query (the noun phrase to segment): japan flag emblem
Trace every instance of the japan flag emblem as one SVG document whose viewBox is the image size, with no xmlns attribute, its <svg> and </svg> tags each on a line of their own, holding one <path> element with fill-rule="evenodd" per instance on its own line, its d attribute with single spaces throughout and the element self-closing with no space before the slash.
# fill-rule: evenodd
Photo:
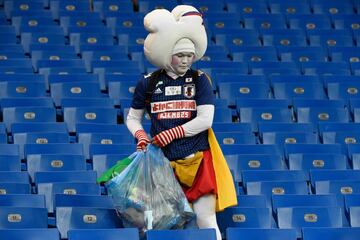
<svg viewBox="0 0 360 240">
<path fill-rule="evenodd" d="M 191 98 L 195 96 L 195 84 L 186 84 L 186 86 L 185 84 L 183 88 L 184 90 L 184 96 L 187 98 Z"/>
</svg>

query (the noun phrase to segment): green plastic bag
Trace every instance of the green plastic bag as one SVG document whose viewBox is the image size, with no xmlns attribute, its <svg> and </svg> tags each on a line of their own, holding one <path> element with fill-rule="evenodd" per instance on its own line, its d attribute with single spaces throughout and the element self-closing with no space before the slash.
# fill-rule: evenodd
<svg viewBox="0 0 360 240">
<path fill-rule="evenodd" d="M 118 175 L 130 164 L 137 154 L 137 152 L 136 152 L 131 155 L 130 156 L 118 161 L 117 163 L 106 171 L 98 178 L 97 177 L 97 182 L 98 184 L 107 182 L 113 178 Z"/>
</svg>

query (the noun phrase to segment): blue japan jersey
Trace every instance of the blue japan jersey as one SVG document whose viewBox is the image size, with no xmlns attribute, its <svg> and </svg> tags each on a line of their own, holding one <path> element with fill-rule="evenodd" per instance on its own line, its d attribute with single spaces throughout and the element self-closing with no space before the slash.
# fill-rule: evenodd
<svg viewBox="0 0 360 240">
<path fill-rule="evenodd" d="M 192 77 L 192 70 L 189 70 L 184 76 L 173 79 L 167 75 L 164 70 L 160 75 L 152 95 L 151 100 L 149 105 L 145 105 L 147 87 L 149 82 L 150 76 L 146 76 L 138 81 L 135 91 L 131 107 L 135 109 L 142 109 L 146 108 L 151 117 L 151 128 L 150 133 L 152 137 L 165 130 L 182 125 L 196 117 L 197 112 L 196 107 L 200 105 L 210 104 L 214 105 L 214 98 L 211 85 L 207 76 L 203 73 L 199 72 L 199 76 L 196 85 Z M 170 160 L 182 159 L 189 155 L 198 151 L 209 149 L 208 136 L 207 130 L 194 136 L 177 139 L 166 146 L 162 148 L 165 156 Z"/>
</svg>

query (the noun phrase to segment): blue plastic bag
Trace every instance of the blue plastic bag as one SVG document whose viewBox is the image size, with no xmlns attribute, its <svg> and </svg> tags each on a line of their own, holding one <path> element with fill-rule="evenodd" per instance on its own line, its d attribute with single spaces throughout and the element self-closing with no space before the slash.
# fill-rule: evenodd
<svg viewBox="0 0 360 240">
<path fill-rule="evenodd" d="M 106 184 L 109 195 L 111 195 L 116 209 L 122 220 L 125 227 L 137 227 L 141 233 L 151 229 L 177 229 L 182 228 L 189 221 L 195 217 L 195 215 L 189 204 L 181 187 L 176 179 L 169 162 L 160 149 L 152 145 L 148 145 L 146 152 L 137 152 L 135 158 L 128 167 Z"/>
</svg>

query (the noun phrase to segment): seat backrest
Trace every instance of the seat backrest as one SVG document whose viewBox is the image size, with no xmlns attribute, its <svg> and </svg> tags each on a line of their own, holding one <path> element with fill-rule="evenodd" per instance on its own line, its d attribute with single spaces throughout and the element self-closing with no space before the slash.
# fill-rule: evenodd
<svg viewBox="0 0 360 240">
<path fill-rule="evenodd" d="M 68 233 L 68 240 L 81 240 L 85 239 L 90 240 L 96 240 L 100 239 L 105 240 L 139 240 L 139 236 L 138 229 L 134 228 L 123 228 L 121 229 L 83 229 L 69 230 Z"/>
<path fill-rule="evenodd" d="M 32 240 L 60 240 L 60 238 L 58 230 L 54 228 L 49 228 L 43 229 L 45 228 L 41 229 L 0 229 L 0 235 L 6 239 L 19 240 L 25 239 Z"/>
<path fill-rule="evenodd" d="M 148 231 L 146 234 L 148 240 L 183 240 L 200 239 L 215 240 L 216 238 L 215 230 L 213 229 L 189 229 L 187 230 L 158 230 Z"/>
<path fill-rule="evenodd" d="M 0 228 L 4 229 L 5 228 L 47 228 L 48 224 L 48 220 L 46 208 L 21 207 L 0 207 Z"/>
</svg>

